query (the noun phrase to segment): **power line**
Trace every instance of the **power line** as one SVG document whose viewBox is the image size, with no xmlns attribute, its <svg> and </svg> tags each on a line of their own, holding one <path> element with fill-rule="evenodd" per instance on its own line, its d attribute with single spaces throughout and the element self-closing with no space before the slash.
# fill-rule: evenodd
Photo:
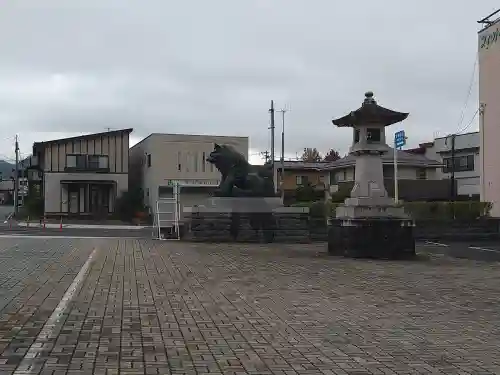
<svg viewBox="0 0 500 375">
<path fill-rule="evenodd" d="M 474 121 L 476 117 L 479 112 L 479 108 L 478 108 L 473 115 L 472 119 L 470 120 L 468 124 L 456 133 L 457 134 L 459 134 L 465 132 L 471 125 Z"/>
<path fill-rule="evenodd" d="M 471 77 L 468 89 L 468 91 L 464 104 L 462 108 L 460 118 L 456 128 L 460 128 L 460 126 L 461 126 L 465 116 L 465 112 L 468 106 L 468 104 L 472 91 L 473 85 L 475 80 L 475 76 L 476 70 L 478 63 L 478 54 L 476 54 L 476 58 L 475 59 Z"/>
</svg>

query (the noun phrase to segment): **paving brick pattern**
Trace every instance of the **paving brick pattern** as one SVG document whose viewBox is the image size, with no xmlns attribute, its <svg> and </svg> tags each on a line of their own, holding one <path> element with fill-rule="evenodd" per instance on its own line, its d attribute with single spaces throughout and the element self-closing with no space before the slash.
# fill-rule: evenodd
<svg viewBox="0 0 500 375">
<path fill-rule="evenodd" d="M 97 244 L 59 239 L 48 241 L 37 247 L 24 243 L 21 250 L 10 244 L 0 254 L 0 264 L 9 264 L 12 272 L 0 278 L 4 284 L 17 285 L 16 273 L 31 272 L 33 280 L 24 282 L 25 286 L 1 295 L 8 301 L 0 311 L 0 374 L 9 374 L 13 372 L 93 248 L 99 245 L 99 250 L 79 293 L 73 298 L 61 322 L 42 346 L 41 356 L 32 360 L 31 374 L 349 374 L 500 374 L 500 264 L 436 258 L 412 262 L 357 261 L 327 257 L 322 245 L 261 246 L 257 245 L 216 245 L 138 240 L 102 240 Z M 43 252 L 36 265 L 30 259 Z"/>
</svg>

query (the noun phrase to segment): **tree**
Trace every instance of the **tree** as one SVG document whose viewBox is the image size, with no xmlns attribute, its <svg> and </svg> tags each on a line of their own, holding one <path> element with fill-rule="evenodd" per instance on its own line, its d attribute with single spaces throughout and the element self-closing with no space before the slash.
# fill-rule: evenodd
<svg viewBox="0 0 500 375">
<path fill-rule="evenodd" d="M 321 161 L 322 157 L 319 152 L 316 148 L 304 148 L 303 155 L 302 153 L 301 159 L 302 161 L 309 162 L 317 162 Z"/>
<path fill-rule="evenodd" d="M 323 159 L 325 161 L 332 162 L 340 159 L 341 157 L 338 151 L 334 150 L 335 149 L 330 149 Z"/>
</svg>

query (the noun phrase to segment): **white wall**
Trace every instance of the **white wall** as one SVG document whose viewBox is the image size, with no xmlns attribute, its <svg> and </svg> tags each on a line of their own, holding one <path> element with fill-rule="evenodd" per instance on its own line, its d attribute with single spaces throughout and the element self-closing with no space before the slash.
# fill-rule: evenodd
<svg viewBox="0 0 500 375">
<path fill-rule="evenodd" d="M 68 198 L 67 194 L 67 190 L 61 187 L 61 180 L 82 181 L 88 181 L 107 180 L 116 182 L 117 196 L 118 197 L 124 192 L 128 190 L 128 174 L 114 174 L 82 173 L 52 173 L 46 172 L 44 175 L 44 179 L 45 213 L 61 213 L 61 202 L 63 202 L 62 207 L 62 212 L 67 212 L 68 208 L 67 202 Z"/>
<path fill-rule="evenodd" d="M 457 135 L 455 139 L 455 157 L 464 157 L 470 155 L 474 155 L 474 170 L 470 171 L 455 171 L 455 177 L 457 184 L 457 195 L 471 195 L 480 194 L 480 150 L 474 150 L 480 148 L 480 136 L 479 132 L 465 134 Z M 425 156 L 443 162 L 444 158 L 451 157 L 451 138 L 447 137 L 442 137 L 434 139 L 434 146 L 426 149 Z M 439 179 L 447 179 L 451 177 L 451 173 L 445 173 L 442 168 L 438 168 L 436 172 Z"/>
<path fill-rule="evenodd" d="M 169 180 L 206 181 L 216 184 L 220 181 L 220 174 L 215 167 L 205 161 L 213 149 L 215 143 L 232 146 L 248 160 L 249 144 L 248 137 L 214 136 L 198 135 L 158 134 L 154 133 L 130 149 L 130 159 L 132 164 L 139 163 L 142 172 L 143 188 L 146 194 L 149 189 L 149 197 L 145 196 L 145 203 L 153 208 L 158 198 L 158 187 L 167 185 Z M 151 167 L 147 167 L 147 154 L 151 154 Z"/>
<path fill-rule="evenodd" d="M 335 181 L 339 182 L 350 181 L 354 181 L 354 175 L 355 171 L 354 167 L 347 167 L 345 168 L 336 170 L 331 172 L 335 175 Z M 402 166 L 398 166 L 398 179 L 406 179 L 413 180 L 417 179 L 417 172 L 420 168 L 409 166 L 400 165 Z M 426 179 L 437 179 L 436 168 L 426 168 Z M 393 168 L 393 166 L 388 164 L 384 164 L 384 168 Z"/>
</svg>

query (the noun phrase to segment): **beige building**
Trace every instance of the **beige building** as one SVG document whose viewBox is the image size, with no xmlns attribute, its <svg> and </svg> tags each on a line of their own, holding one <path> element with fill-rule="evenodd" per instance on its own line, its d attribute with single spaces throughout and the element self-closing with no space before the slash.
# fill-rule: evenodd
<svg viewBox="0 0 500 375">
<path fill-rule="evenodd" d="M 124 129 L 75 137 L 34 143 L 33 148 L 33 154 L 30 168 L 36 168 L 42 172 L 42 191 L 46 216 L 53 216 L 104 217 L 114 212 L 116 199 L 124 192 L 128 190 L 129 144 L 129 136 L 133 129 Z"/>
<path fill-rule="evenodd" d="M 177 182 L 180 186 L 180 202 L 182 206 L 188 206 L 199 203 L 206 199 L 210 193 L 220 182 L 220 174 L 214 166 L 205 160 L 214 148 L 215 143 L 233 146 L 236 150 L 244 155 L 247 160 L 249 147 L 248 137 L 169 134 L 153 133 L 135 145 L 130 150 L 131 184 L 142 187 L 145 196 L 143 201 L 154 213 L 157 200 L 163 198 L 171 198 L 173 194 L 173 184 Z"/>
<path fill-rule="evenodd" d="M 499 144 L 500 134 L 500 24 L 500 18 L 494 18 L 500 16 L 500 10 L 480 21 L 486 26 L 478 33 L 479 87 L 480 136 L 481 184 L 480 193 L 482 201 L 493 203 L 492 216 L 500 217 L 500 169 L 498 165 L 500 158 Z"/>
</svg>

